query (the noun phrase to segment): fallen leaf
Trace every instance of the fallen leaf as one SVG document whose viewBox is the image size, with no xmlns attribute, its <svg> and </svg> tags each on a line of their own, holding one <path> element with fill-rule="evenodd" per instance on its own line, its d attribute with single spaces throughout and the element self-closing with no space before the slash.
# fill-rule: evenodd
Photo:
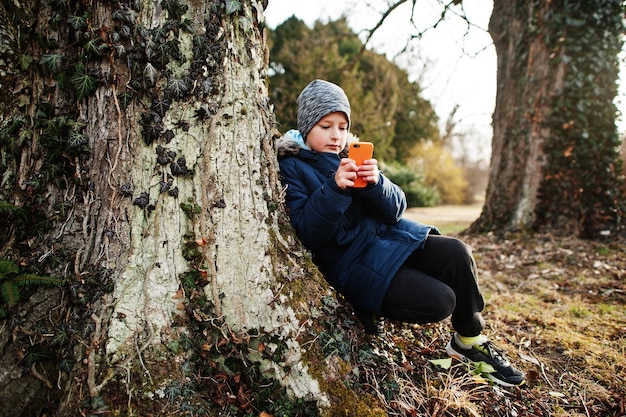
<svg viewBox="0 0 626 417">
<path fill-rule="evenodd" d="M 564 151 L 564 156 L 566 157 L 570 157 L 572 155 L 573 147 L 571 146 Z"/>
<path fill-rule="evenodd" d="M 429 360 L 429 362 L 436 366 L 446 370 L 451 368 L 452 362 L 452 358 L 445 358 L 443 359 L 439 359 Z"/>
</svg>

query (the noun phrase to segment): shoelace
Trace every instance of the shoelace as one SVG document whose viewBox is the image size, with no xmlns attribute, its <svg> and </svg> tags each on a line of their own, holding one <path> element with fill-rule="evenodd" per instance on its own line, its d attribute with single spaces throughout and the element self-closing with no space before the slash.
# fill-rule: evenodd
<svg viewBox="0 0 626 417">
<path fill-rule="evenodd" d="M 383 334 L 385 331 L 385 321 L 383 317 L 378 317 L 373 320 L 375 320 L 375 324 L 376 330 L 379 334 Z"/>
<path fill-rule="evenodd" d="M 492 358 L 499 364 L 504 367 L 510 366 L 510 363 L 507 357 L 500 351 L 489 341 L 475 346 L 476 348 Z"/>
</svg>

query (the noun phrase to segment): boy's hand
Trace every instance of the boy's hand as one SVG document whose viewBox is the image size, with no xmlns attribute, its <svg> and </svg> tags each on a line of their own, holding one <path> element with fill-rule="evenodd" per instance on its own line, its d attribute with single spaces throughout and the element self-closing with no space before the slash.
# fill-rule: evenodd
<svg viewBox="0 0 626 417">
<path fill-rule="evenodd" d="M 338 169 L 335 174 L 335 180 L 339 188 L 344 189 L 350 188 L 354 186 L 354 182 L 358 176 L 362 178 L 369 183 L 376 184 L 379 180 L 379 172 L 376 159 L 365 160 L 362 166 L 357 166 L 355 161 L 349 158 L 343 158 L 340 162 Z"/>
<path fill-rule="evenodd" d="M 364 161 L 362 165 L 358 169 L 357 175 L 362 178 L 367 182 L 371 184 L 378 184 L 380 172 L 378 168 L 376 159 L 370 159 Z"/>
</svg>

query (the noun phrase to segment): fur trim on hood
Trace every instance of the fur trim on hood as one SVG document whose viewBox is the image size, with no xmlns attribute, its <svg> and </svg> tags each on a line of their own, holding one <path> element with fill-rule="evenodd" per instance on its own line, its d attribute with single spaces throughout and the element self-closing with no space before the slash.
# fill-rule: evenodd
<svg viewBox="0 0 626 417">
<path fill-rule="evenodd" d="M 277 158 L 280 160 L 286 157 L 297 155 L 301 149 L 309 149 L 304 142 L 303 138 L 298 130 L 290 130 L 278 139 L 276 140 Z M 349 132 L 345 148 L 339 154 L 342 158 L 347 157 L 349 144 L 353 142 L 358 142 L 359 138 L 355 135 Z"/>
</svg>

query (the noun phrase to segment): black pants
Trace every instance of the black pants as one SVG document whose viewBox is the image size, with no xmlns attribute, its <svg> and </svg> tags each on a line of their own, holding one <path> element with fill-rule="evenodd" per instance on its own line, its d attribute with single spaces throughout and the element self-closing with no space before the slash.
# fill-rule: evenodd
<svg viewBox="0 0 626 417">
<path fill-rule="evenodd" d="M 421 324 L 441 321 L 451 315 L 452 325 L 455 331 L 464 336 L 476 336 L 483 330 L 484 322 L 481 313 L 484 307 L 484 300 L 477 281 L 476 265 L 469 246 L 460 240 L 452 237 L 429 235 L 424 248 L 416 251 L 409 257 L 392 281 L 383 302 L 382 316 L 404 322 Z"/>
</svg>

